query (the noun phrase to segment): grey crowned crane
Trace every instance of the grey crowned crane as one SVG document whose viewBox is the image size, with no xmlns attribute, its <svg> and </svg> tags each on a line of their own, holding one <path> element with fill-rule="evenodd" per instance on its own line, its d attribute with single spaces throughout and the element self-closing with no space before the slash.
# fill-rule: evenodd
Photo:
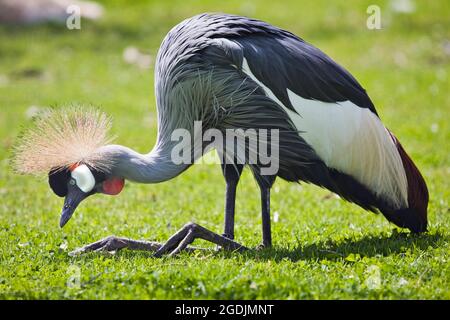
<svg viewBox="0 0 450 320">
<path fill-rule="evenodd" d="M 258 20 L 227 14 L 201 14 L 188 19 L 175 26 L 164 39 L 158 54 L 155 70 L 155 85 L 158 115 L 158 134 L 156 146 L 147 154 L 141 154 L 123 146 L 110 144 L 107 133 L 109 126 L 108 117 L 97 111 L 77 108 L 50 112 L 49 116 L 40 118 L 24 136 L 16 148 L 15 167 L 21 173 L 48 173 L 50 187 L 58 196 L 65 197 L 60 223 L 61 228 L 65 225 L 80 202 L 87 197 L 97 193 L 116 195 L 122 190 L 125 180 L 141 183 L 159 183 L 174 178 L 188 168 L 202 153 L 191 149 L 191 163 L 174 163 L 171 153 L 177 142 L 170 138 L 175 129 L 183 128 L 194 134 L 194 121 L 201 121 L 202 130 L 214 128 L 222 132 L 228 129 L 265 129 L 278 131 L 278 170 L 271 174 L 263 174 L 263 163 L 241 163 L 236 156 L 221 164 L 226 183 L 225 226 L 222 236 L 193 223 L 188 223 L 164 244 L 113 237 L 109 237 L 79 249 L 78 253 L 93 250 L 143 249 L 156 251 L 155 255 L 175 254 L 184 249 L 197 238 L 207 239 L 228 250 L 246 249 L 234 240 L 234 221 L 236 189 L 244 164 L 251 169 L 261 190 L 263 246 L 271 246 L 270 211 L 270 189 L 277 177 L 290 181 L 312 183 L 327 189 L 367 210 L 381 213 L 391 222 L 416 234 L 427 230 L 428 191 L 424 179 L 395 136 L 383 125 L 373 104 L 366 92 L 351 74 L 321 51 L 292 33 Z M 251 151 L 246 141 L 243 146 L 244 151 Z M 216 150 L 228 155 L 229 149 Z"/>
</svg>

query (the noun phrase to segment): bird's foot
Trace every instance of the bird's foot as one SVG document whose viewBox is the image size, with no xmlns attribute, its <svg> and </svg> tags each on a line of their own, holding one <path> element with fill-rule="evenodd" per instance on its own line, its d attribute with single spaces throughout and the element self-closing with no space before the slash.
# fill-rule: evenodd
<svg viewBox="0 0 450 320">
<path fill-rule="evenodd" d="M 173 256 L 186 249 L 188 245 L 192 243 L 196 239 L 202 239 L 216 244 L 226 250 L 235 251 L 240 251 L 247 250 L 247 248 L 232 240 L 211 231 L 195 223 L 190 222 L 172 236 L 167 241 L 154 255 L 156 257 L 160 257 L 165 254 L 169 256 Z"/>
<path fill-rule="evenodd" d="M 74 256 L 89 252 L 107 252 L 111 253 L 116 252 L 122 249 L 127 248 L 133 250 L 137 250 L 156 251 L 163 245 L 157 242 L 152 242 L 139 240 L 135 240 L 113 236 L 108 236 L 108 237 L 82 247 L 75 250 L 69 253 L 70 256 Z"/>
<path fill-rule="evenodd" d="M 125 248 L 132 250 L 142 250 L 155 252 L 153 257 L 160 257 L 165 254 L 173 256 L 184 250 L 190 251 L 199 250 L 203 248 L 188 247 L 194 240 L 199 238 L 216 244 L 225 250 L 234 251 L 241 251 L 249 249 L 232 240 L 215 233 L 195 223 L 188 223 L 181 229 L 171 237 L 163 244 L 156 242 L 129 239 L 114 236 L 110 236 L 100 240 L 77 249 L 69 253 L 70 256 L 80 255 L 89 252 L 116 252 Z"/>
</svg>

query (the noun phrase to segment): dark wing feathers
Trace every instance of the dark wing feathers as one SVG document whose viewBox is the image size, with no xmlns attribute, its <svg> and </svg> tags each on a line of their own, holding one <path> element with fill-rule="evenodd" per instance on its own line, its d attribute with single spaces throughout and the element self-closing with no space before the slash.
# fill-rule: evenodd
<svg viewBox="0 0 450 320">
<path fill-rule="evenodd" d="M 361 107 L 370 109 L 373 113 L 377 114 L 375 107 L 366 92 L 353 76 L 324 53 L 290 32 L 283 30 L 261 21 L 244 17 L 222 14 L 203 14 L 192 18 L 186 22 L 192 29 L 190 33 L 199 33 L 206 39 L 204 45 L 197 45 L 197 49 L 203 50 L 212 45 L 216 45 L 221 48 L 230 61 L 241 68 L 244 55 L 255 76 L 270 89 L 285 106 L 294 110 L 288 98 L 287 88 L 304 98 L 319 100 L 325 102 L 336 102 L 348 100 Z M 194 24 L 192 20 L 196 20 Z"/>
<path fill-rule="evenodd" d="M 241 45 L 250 68 L 258 79 L 274 92 L 277 97 L 287 107 L 293 109 L 288 97 L 287 88 L 306 99 L 312 99 L 327 102 L 336 102 L 349 100 L 360 107 L 369 109 L 377 115 L 375 107 L 363 88 L 350 74 L 318 49 L 296 38 L 282 36 L 274 37 L 256 35 L 234 39 Z"/>
</svg>

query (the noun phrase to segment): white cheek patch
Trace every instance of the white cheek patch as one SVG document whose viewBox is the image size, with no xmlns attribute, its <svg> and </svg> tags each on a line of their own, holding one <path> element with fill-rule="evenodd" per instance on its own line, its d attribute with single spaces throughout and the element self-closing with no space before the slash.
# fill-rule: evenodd
<svg viewBox="0 0 450 320">
<path fill-rule="evenodd" d="M 91 192 L 94 187 L 96 183 L 95 179 L 92 173 L 89 168 L 85 165 L 80 165 L 74 169 L 71 173 L 71 177 L 75 180 L 77 185 L 79 189 L 86 193 Z"/>
</svg>

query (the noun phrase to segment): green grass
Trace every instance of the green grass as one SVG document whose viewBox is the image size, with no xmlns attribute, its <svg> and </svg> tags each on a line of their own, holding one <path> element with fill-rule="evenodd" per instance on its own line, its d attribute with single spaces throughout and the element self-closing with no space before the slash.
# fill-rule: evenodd
<svg viewBox="0 0 450 320">
<path fill-rule="evenodd" d="M 69 31 L 60 25 L 45 25 L 30 27 L 0 27 L 0 298 L 15 299 L 105 298 L 144 299 L 188 298 L 351 299 L 450 299 L 450 221 L 449 217 L 450 139 L 448 117 L 450 112 L 449 77 L 450 6 L 448 1 L 421 1 L 413 14 L 392 13 L 388 2 L 377 2 L 381 7 L 383 30 L 370 31 L 366 27 L 366 7 L 374 1 L 308 1 L 302 4 L 298 1 L 196 1 L 126 2 L 105 0 L 106 14 L 103 20 L 95 23 L 83 21 L 81 31 Z M 123 61 L 122 54 L 126 47 L 135 46 L 155 56 L 161 40 L 170 28 L 183 19 L 204 11 L 221 11 L 247 15 L 265 20 L 292 31 L 322 49 L 351 71 L 369 92 L 385 124 L 397 135 L 424 175 L 430 191 L 429 233 L 415 237 L 396 228 L 382 217 L 331 196 L 329 192 L 310 185 L 291 184 L 278 180 L 273 189 L 272 212 L 279 212 L 279 221 L 273 223 L 274 249 L 243 254 L 211 253 L 183 254 L 176 258 L 153 259 L 149 253 L 122 251 L 115 255 L 91 254 L 79 257 L 68 257 L 68 251 L 111 234 L 129 237 L 163 241 L 184 224 L 192 220 L 218 232 L 222 231 L 224 182 L 218 166 L 194 166 L 176 179 L 157 185 L 127 184 L 125 191 L 118 197 L 96 196 L 85 201 L 65 228 L 59 230 L 58 223 L 62 200 L 52 193 L 45 180 L 14 175 L 8 164 L 10 149 L 22 127 L 27 125 L 26 110 L 31 106 L 59 106 L 72 103 L 94 104 L 113 116 L 117 142 L 144 152 L 150 150 L 155 140 L 157 127 L 153 83 L 153 68 L 144 71 Z M 249 172 L 245 173 L 238 190 L 236 225 L 237 241 L 249 246 L 256 246 L 261 238 L 259 191 Z M 80 273 L 80 286 L 68 286 L 67 281 L 76 270 Z"/>
</svg>

